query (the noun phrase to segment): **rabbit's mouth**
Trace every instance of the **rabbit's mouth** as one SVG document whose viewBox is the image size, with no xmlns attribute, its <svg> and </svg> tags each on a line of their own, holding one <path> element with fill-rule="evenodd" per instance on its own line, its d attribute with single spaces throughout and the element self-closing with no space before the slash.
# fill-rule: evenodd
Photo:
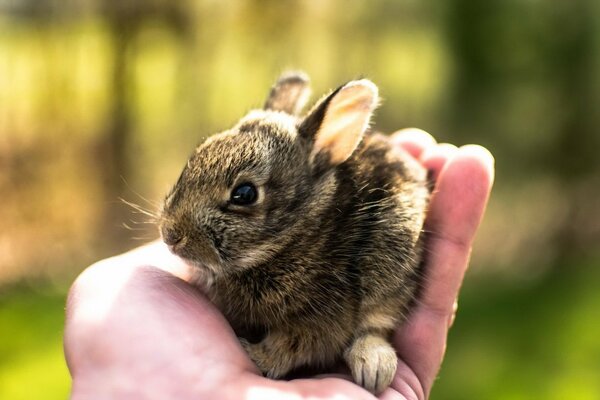
<svg viewBox="0 0 600 400">
<path fill-rule="evenodd" d="M 200 270 L 207 271 L 214 277 L 220 276 L 224 273 L 225 269 L 221 260 L 217 259 L 213 255 L 212 257 L 200 256 L 196 253 L 192 254 L 184 248 L 180 248 L 171 246 L 168 246 L 170 251 L 182 259 L 188 264 Z"/>
<path fill-rule="evenodd" d="M 183 235 L 179 236 L 171 234 L 167 229 L 162 229 L 161 232 L 162 239 L 172 253 L 195 265 L 204 266 L 209 266 L 209 269 L 217 271 L 222 268 L 217 267 L 224 263 L 214 246 L 213 241 L 208 238 L 204 235 L 193 236 L 187 235 Z"/>
</svg>

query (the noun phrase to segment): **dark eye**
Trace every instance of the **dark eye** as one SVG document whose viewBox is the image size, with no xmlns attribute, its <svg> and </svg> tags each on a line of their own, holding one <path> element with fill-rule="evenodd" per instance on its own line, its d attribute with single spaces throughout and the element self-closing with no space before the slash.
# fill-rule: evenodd
<svg viewBox="0 0 600 400">
<path fill-rule="evenodd" d="M 232 204 L 237 205 L 249 205 L 255 202 L 258 196 L 257 189 L 253 184 L 249 183 L 242 183 L 232 190 L 230 200 Z"/>
</svg>

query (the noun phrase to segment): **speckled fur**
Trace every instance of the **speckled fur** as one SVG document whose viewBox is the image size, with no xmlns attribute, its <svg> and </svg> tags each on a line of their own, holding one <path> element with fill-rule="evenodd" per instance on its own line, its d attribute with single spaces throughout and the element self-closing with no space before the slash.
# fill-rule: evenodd
<svg viewBox="0 0 600 400">
<path fill-rule="evenodd" d="M 350 158 L 338 165 L 329 165 L 326 152 L 310 159 L 315 134 L 333 94 L 323 100 L 305 117 L 287 114 L 298 108 L 299 91 L 307 90 L 306 79 L 294 77 L 296 100 L 286 102 L 273 96 L 285 97 L 286 93 L 274 87 L 266 104 L 285 104 L 285 111 L 269 109 L 253 111 L 230 130 L 210 138 L 198 147 L 165 201 L 161 221 L 162 238 L 171 245 L 173 237 L 184 238 L 171 249 L 197 266 L 200 284 L 230 322 L 250 356 L 267 377 L 280 378 L 301 367 L 325 371 L 344 358 L 356 380 L 371 391 L 379 392 L 389 385 L 396 368 L 396 355 L 389 343 L 391 333 L 405 318 L 413 302 L 419 281 L 420 245 L 423 221 L 429 195 L 425 170 L 400 150 L 392 147 L 386 136 L 367 133 Z M 228 201 L 232 187 L 249 180 L 259 188 L 259 200 L 251 207 L 232 206 Z"/>
</svg>

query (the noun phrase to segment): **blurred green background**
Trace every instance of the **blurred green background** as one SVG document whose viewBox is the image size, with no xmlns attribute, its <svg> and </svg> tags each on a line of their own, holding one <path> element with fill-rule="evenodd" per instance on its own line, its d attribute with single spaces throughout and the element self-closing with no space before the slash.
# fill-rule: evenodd
<svg viewBox="0 0 600 400">
<path fill-rule="evenodd" d="M 61 348 L 64 301 L 70 282 L 87 264 L 158 237 L 153 226 L 120 201 L 119 197 L 152 209 L 159 202 L 194 147 L 204 136 L 229 127 L 250 108 L 260 106 L 271 83 L 283 69 L 299 68 L 309 72 L 317 96 L 351 78 L 366 75 L 377 83 L 385 100 L 376 117 L 376 128 L 386 132 L 409 126 L 423 127 L 443 142 L 485 144 L 496 156 L 497 178 L 488 213 L 478 237 L 460 303 L 460 313 L 451 334 L 446 360 L 432 394 L 432 399 L 600 399 L 600 165 L 597 154 L 600 149 L 600 3 L 595 0 L 446 0 L 332 1 L 0 0 L 0 335 L 0 399 L 62 399 L 68 395 L 70 383 Z"/>
</svg>

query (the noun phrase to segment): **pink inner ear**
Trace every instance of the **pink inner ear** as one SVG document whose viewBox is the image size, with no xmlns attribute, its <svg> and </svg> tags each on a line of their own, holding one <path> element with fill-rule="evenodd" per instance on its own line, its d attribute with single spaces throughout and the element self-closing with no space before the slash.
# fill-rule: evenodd
<svg viewBox="0 0 600 400">
<path fill-rule="evenodd" d="M 377 87 L 371 82 L 367 80 L 351 82 L 342 88 L 331 101 L 327 109 L 325 116 L 317 133 L 313 153 L 313 157 L 318 153 L 324 151 L 328 153 L 332 164 L 338 164 L 345 161 L 355 150 L 368 126 L 371 115 L 377 104 Z"/>
</svg>

